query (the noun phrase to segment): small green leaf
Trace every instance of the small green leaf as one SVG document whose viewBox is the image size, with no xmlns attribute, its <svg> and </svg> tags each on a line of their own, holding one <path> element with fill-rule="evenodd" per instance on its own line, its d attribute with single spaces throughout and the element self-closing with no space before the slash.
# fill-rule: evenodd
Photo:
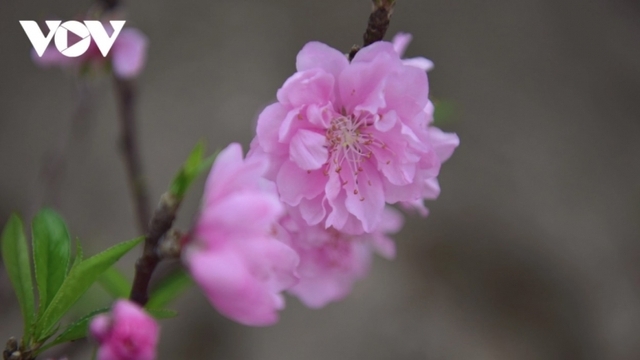
<svg viewBox="0 0 640 360">
<path fill-rule="evenodd" d="M 203 141 L 197 143 L 180 170 L 176 175 L 173 180 L 170 187 L 170 191 L 177 199 L 181 200 L 192 183 L 202 172 L 209 168 L 215 159 L 215 156 L 210 157 L 205 159 L 204 156 L 205 147 Z"/>
<path fill-rule="evenodd" d="M 175 310 L 165 309 L 150 308 L 145 308 L 145 311 L 158 320 L 163 319 L 171 318 L 177 316 L 178 314 Z"/>
<path fill-rule="evenodd" d="M 199 141 L 194 148 L 188 157 L 184 165 L 184 169 L 189 173 L 193 173 L 198 167 L 204 156 L 205 146 L 203 141 Z"/>
<path fill-rule="evenodd" d="M 150 308 L 161 308 L 167 305 L 181 294 L 185 290 L 193 284 L 193 281 L 187 272 L 183 270 L 181 270 L 164 279 L 158 284 L 152 292 L 149 300 L 145 307 Z"/>
<path fill-rule="evenodd" d="M 108 312 L 111 308 L 104 308 L 95 310 L 81 318 L 75 322 L 67 326 L 64 331 L 51 342 L 38 350 L 38 354 L 56 345 L 66 342 L 73 341 L 86 337 L 88 333 L 89 324 L 92 319 L 98 314 Z"/>
<path fill-rule="evenodd" d="M 144 240 L 144 236 L 129 241 L 118 244 L 100 253 L 81 262 L 72 268 L 58 292 L 36 325 L 36 331 L 37 339 L 39 340 L 47 336 L 54 328 L 56 324 L 69 309 L 89 288 L 98 278 L 102 274 L 121 258 L 126 253 Z"/>
<path fill-rule="evenodd" d="M 1 238 L 2 244 L 1 243 L 3 261 L 18 300 L 22 313 L 24 324 L 24 334 L 23 341 L 28 343 L 31 336 L 31 325 L 33 324 L 35 313 L 35 304 L 33 284 L 30 264 L 29 259 L 29 252 L 27 244 L 22 221 L 16 214 L 12 214 L 4 228 Z"/>
<path fill-rule="evenodd" d="M 70 237 L 66 226 L 63 220 L 55 211 L 48 209 L 42 209 L 35 217 L 32 222 L 33 251 L 34 255 L 34 265 L 39 297 L 39 309 L 38 313 L 42 314 L 55 295 L 62 284 L 67 274 L 70 257 Z"/>
<path fill-rule="evenodd" d="M 100 284 L 109 294 L 115 298 L 128 298 L 131 290 L 132 286 L 131 282 L 118 270 L 114 267 L 111 267 L 100 276 L 98 280 Z"/>
</svg>

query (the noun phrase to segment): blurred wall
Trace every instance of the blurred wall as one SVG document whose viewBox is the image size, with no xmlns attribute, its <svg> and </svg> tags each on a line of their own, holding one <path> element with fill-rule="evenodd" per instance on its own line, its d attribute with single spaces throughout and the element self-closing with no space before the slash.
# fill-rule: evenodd
<svg viewBox="0 0 640 360">
<path fill-rule="evenodd" d="M 432 97 L 453 103 L 455 111 L 442 128 L 459 133 L 462 144 L 441 172 L 442 196 L 431 204 L 428 219 L 412 218 L 397 238 L 399 252 L 395 262 L 377 261 L 370 277 L 358 284 L 350 298 L 320 310 L 309 310 L 291 298 L 277 326 L 261 329 L 239 326 L 217 315 L 195 288 L 175 305 L 182 316 L 163 322 L 161 359 L 630 359 L 640 359 L 640 161 L 640 7 L 635 0 L 486 0 L 399 0 L 389 34 L 404 30 L 415 35 L 407 54 L 428 56 L 437 65 L 430 75 Z M 296 52 L 309 40 L 319 40 L 346 52 L 361 39 L 370 7 L 368 0 L 295 0 L 131 1 L 128 8 L 129 22 L 150 36 L 149 63 L 139 82 L 139 109 L 141 144 L 153 199 L 157 199 L 196 140 L 204 138 L 212 150 L 236 140 L 248 146 L 257 112 L 274 100 L 276 90 L 293 71 Z M 0 222 L 16 209 L 28 218 L 42 205 L 54 206 L 66 217 L 73 235 L 81 238 L 89 254 L 137 234 L 123 166 L 117 151 L 118 130 L 112 88 L 109 79 L 94 80 L 80 103 L 76 80 L 62 71 L 37 69 L 29 59 L 30 44 L 17 20 L 75 17 L 90 5 L 91 1 L 0 0 Z M 18 307 L 4 272 L 0 272 L 0 340 L 21 332 Z M 196 186 L 180 213 L 179 225 L 186 229 L 197 209 L 201 186 Z M 68 349 L 74 358 L 87 358 L 87 345 Z M 120 268 L 131 271 L 134 255 L 125 258 Z"/>
</svg>

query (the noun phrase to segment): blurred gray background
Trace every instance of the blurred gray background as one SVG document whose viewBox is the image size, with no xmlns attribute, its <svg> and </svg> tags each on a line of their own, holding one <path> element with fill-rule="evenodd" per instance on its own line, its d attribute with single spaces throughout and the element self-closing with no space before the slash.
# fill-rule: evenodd
<svg viewBox="0 0 640 360">
<path fill-rule="evenodd" d="M 378 259 L 370 276 L 358 284 L 349 298 L 320 310 L 307 309 L 291 297 L 278 325 L 267 328 L 247 328 L 220 317 L 195 288 L 175 304 L 181 316 L 162 322 L 161 359 L 640 359 L 640 28 L 640 4 L 635 0 L 487 0 L 399 0 L 388 37 L 401 30 L 415 34 L 407 55 L 429 57 L 437 65 L 430 75 L 432 97 L 454 103 L 455 112 L 442 127 L 459 134 L 462 144 L 441 172 L 442 194 L 427 219 L 411 218 L 397 238 L 398 256 L 394 262 Z M 175 170 L 198 139 L 205 139 L 212 151 L 234 141 L 249 145 L 257 112 L 274 100 L 276 90 L 294 70 L 296 52 L 309 40 L 319 40 L 345 52 L 355 43 L 360 43 L 370 8 L 369 0 L 190 1 L 128 1 L 129 24 L 143 30 L 150 38 L 148 66 L 139 80 L 139 114 L 142 152 L 154 202 L 166 188 Z M 118 128 L 111 80 L 95 80 L 80 110 L 75 78 L 62 71 L 37 69 L 29 59 L 30 44 L 17 20 L 42 20 L 53 15 L 69 20 L 87 9 L 91 1 L 0 0 L 0 220 L 3 224 L 13 209 L 29 218 L 43 205 L 54 206 L 68 221 L 72 234 L 80 238 L 88 254 L 137 235 L 124 169 L 117 147 Z M 22 332 L 17 304 L 3 269 L 0 273 L 0 341 Z M 178 225 L 186 229 L 198 207 L 202 180 L 181 209 Z M 88 358 L 88 345 L 66 348 L 72 359 Z M 135 253 L 118 265 L 131 275 Z M 96 289 L 87 297 L 106 301 Z"/>
</svg>

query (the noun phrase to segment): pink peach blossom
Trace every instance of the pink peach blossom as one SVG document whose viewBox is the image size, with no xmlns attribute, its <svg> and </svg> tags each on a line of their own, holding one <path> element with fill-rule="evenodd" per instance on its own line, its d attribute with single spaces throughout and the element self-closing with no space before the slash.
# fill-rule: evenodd
<svg viewBox="0 0 640 360">
<path fill-rule="evenodd" d="M 304 220 L 291 216 L 285 217 L 281 222 L 289 237 L 289 241 L 300 256 L 300 263 L 298 267 L 299 283 L 290 289 L 290 293 L 296 296 L 306 305 L 312 308 L 319 308 L 325 306 L 329 302 L 341 300 L 350 293 L 354 283 L 368 274 L 374 251 L 386 258 L 390 259 L 395 256 L 395 243 L 386 235 L 399 231 L 402 225 L 403 220 L 400 213 L 388 207 L 383 213 L 382 221 L 376 232 L 370 234 L 354 235 L 343 233 L 333 228 L 326 229 L 320 225 L 309 226 Z"/>
<path fill-rule="evenodd" d="M 156 349 L 159 333 L 159 327 L 155 320 L 136 304 L 126 300 L 117 300 L 110 315 L 97 315 L 90 324 L 90 331 L 92 335 L 99 343 L 99 347 L 97 355 L 97 360 L 153 360 L 156 356 Z"/>
<path fill-rule="evenodd" d="M 298 71 L 287 80 L 277 94 L 278 102 L 269 106 L 260 114 L 250 156 L 266 157 L 271 165 L 266 177 L 276 183 L 281 200 L 295 211 L 310 225 L 319 224 L 352 234 L 373 233 L 380 222 L 386 204 L 399 203 L 415 207 L 424 212 L 423 199 L 438 197 L 439 190 L 437 179 L 441 165 L 452 153 L 458 143 L 457 135 L 443 132 L 432 126 L 433 106 L 429 100 L 427 75 L 423 68 L 403 63 L 398 52 L 404 47 L 386 42 L 378 42 L 360 50 L 351 63 L 338 51 L 318 42 L 309 42 L 298 54 L 296 65 Z"/>
<path fill-rule="evenodd" d="M 242 324 L 256 326 L 270 325 L 278 320 L 277 311 L 284 307 L 284 299 L 281 292 L 295 284 L 297 280 L 295 272 L 299 259 L 295 251 L 275 237 L 277 222 L 284 210 L 276 194 L 274 185 L 262 177 L 268 165 L 256 158 L 243 160 L 242 150 L 239 144 L 231 144 L 219 154 L 206 183 L 201 214 L 193 231 L 193 242 L 186 247 L 184 259 L 191 273 L 213 306 L 222 314 Z"/>
</svg>

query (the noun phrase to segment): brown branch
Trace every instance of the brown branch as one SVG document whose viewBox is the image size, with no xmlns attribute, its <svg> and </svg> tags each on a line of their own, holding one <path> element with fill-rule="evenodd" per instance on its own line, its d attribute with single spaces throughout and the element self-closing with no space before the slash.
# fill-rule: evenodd
<svg viewBox="0 0 640 360">
<path fill-rule="evenodd" d="M 365 47 L 383 39 L 386 32 L 389 26 L 390 20 L 396 0 L 373 0 L 373 9 L 369 17 L 367 28 L 363 36 L 363 47 Z M 354 44 L 349 54 L 349 60 L 352 60 L 361 48 L 360 46 Z"/>
<path fill-rule="evenodd" d="M 149 198 L 146 180 L 143 170 L 137 139 L 137 130 L 135 114 L 135 104 L 136 96 L 135 87 L 133 81 L 119 79 L 115 78 L 115 86 L 117 99 L 119 107 L 121 132 L 120 146 L 124 157 L 129 184 L 133 199 L 138 226 L 142 233 L 146 233 L 150 218 L 149 211 Z"/>
<path fill-rule="evenodd" d="M 152 274 L 161 260 L 161 255 L 158 248 L 160 241 L 171 228 L 175 219 L 177 210 L 181 201 L 169 193 L 165 193 L 162 197 L 160 202 L 153 215 L 153 217 L 149 225 L 149 230 L 146 236 L 144 248 L 142 256 L 136 261 L 136 271 L 132 288 L 130 299 L 143 307 L 148 301 L 148 289 Z"/>
<path fill-rule="evenodd" d="M 119 102 L 121 125 L 121 144 L 139 226 L 142 232 L 146 234 L 143 253 L 136 263 L 134 280 L 130 296 L 131 300 L 143 306 L 148 302 L 148 289 L 152 275 L 161 259 L 158 249 L 160 241 L 172 227 L 180 201 L 168 193 L 163 195 L 151 219 L 148 208 L 149 198 L 146 182 L 143 171 L 137 140 L 135 114 L 135 90 L 133 82 L 116 78 L 116 90 Z"/>
</svg>

